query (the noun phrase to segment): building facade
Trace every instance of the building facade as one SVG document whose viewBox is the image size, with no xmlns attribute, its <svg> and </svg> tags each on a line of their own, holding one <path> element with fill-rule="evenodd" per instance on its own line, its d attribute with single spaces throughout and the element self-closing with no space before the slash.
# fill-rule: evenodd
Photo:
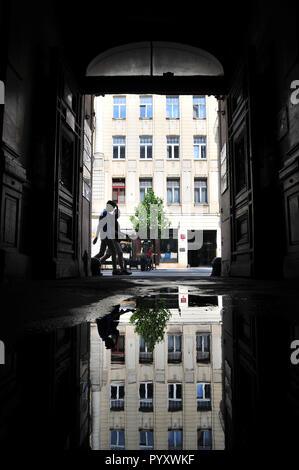
<svg viewBox="0 0 299 470">
<path fill-rule="evenodd" d="M 153 189 L 155 195 L 163 199 L 165 212 L 170 222 L 170 240 L 160 240 L 159 265 L 177 267 L 208 265 L 214 256 L 221 256 L 219 200 L 218 128 L 217 101 L 214 96 L 200 96 L 182 95 L 178 96 L 152 95 L 131 95 L 107 95 L 97 98 L 95 103 L 96 117 L 96 136 L 93 175 L 92 231 L 95 235 L 99 215 L 108 199 L 112 199 L 118 202 L 121 214 L 120 223 L 122 230 L 132 231 L 131 216 L 149 188 Z M 199 244 L 189 243 L 194 236 Z"/>
<path fill-rule="evenodd" d="M 172 315 L 166 325 L 162 342 L 156 344 L 153 352 L 149 351 L 142 338 L 136 333 L 134 324 L 130 323 L 131 312 L 121 313 L 118 325 L 119 334 L 117 346 L 111 350 L 105 348 L 105 344 L 98 333 L 96 324 L 91 324 L 91 370 L 93 431 L 92 436 L 92 448 L 105 450 L 110 449 L 128 450 L 149 449 L 186 449 L 193 450 L 200 449 L 219 450 L 224 448 L 224 433 L 221 422 L 220 405 L 222 394 L 221 319 L 222 296 L 208 297 L 197 296 L 189 295 L 187 286 L 179 286 L 173 294 L 159 293 L 159 299 L 163 298 Z M 142 304 L 142 298 L 134 306 Z"/>
</svg>

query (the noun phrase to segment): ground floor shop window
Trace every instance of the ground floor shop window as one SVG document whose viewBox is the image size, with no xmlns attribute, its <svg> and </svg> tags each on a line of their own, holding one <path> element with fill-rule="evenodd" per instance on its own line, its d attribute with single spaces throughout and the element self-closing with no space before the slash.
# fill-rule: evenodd
<svg viewBox="0 0 299 470">
<path fill-rule="evenodd" d="M 176 229 L 169 229 L 169 238 L 160 240 L 160 262 L 163 263 L 177 263 L 178 261 L 178 230 Z"/>
</svg>

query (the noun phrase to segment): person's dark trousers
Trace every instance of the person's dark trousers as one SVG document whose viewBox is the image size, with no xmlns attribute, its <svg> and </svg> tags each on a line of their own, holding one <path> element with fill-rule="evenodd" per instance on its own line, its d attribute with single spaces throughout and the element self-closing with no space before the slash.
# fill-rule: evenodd
<svg viewBox="0 0 299 470">
<path fill-rule="evenodd" d="M 107 238 L 101 240 L 101 244 L 99 253 L 94 257 L 99 259 L 104 255 L 107 248 L 110 249 L 111 253 L 113 269 L 113 271 L 116 271 L 117 270 L 116 259 L 116 252 L 115 247 L 113 242 L 114 241 Z"/>
</svg>

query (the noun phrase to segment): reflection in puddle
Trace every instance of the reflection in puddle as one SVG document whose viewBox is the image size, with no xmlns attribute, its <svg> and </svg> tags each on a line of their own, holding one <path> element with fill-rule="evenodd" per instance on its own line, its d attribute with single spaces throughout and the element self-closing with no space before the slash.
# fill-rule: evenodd
<svg viewBox="0 0 299 470">
<path fill-rule="evenodd" d="M 0 369 L 0 439 L 7 448 L 18 446 L 53 449 L 123 449 L 127 450 L 174 449 L 192 450 L 247 449 L 269 446 L 276 442 L 278 430 L 281 447 L 295 448 L 298 439 L 299 401 L 299 365 L 290 361 L 292 341 L 299 339 L 298 314 L 298 298 L 260 295 L 232 296 L 198 295 L 196 289 L 186 286 L 150 291 L 142 297 L 130 298 L 111 308 L 111 313 L 89 323 L 37 333 L 28 333 L 15 349 L 6 348 L 6 363 Z"/>
<path fill-rule="evenodd" d="M 92 442 L 93 449 L 224 449 L 224 435 L 219 416 L 222 385 L 221 362 L 221 297 L 218 303 L 211 303 L 211 298 L 207 298 L 208 311 L 202 297 L 199 306 L 189 306 L 187 289 L 181 288 L 177 294 L 159 295 L 152 295 L 124 302 L 109 315 L 91 326 L 91 365 L 92 407 L 94 416 Z"/>
</svg>

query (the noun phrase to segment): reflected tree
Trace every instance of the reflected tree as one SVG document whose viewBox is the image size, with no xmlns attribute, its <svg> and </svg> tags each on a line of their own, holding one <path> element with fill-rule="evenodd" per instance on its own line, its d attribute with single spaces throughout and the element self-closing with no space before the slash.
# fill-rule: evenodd
<svg viewBox="0 0 299 470">
<path fill-rule="evenodd" d="M 147 345 L 149 350 L 152 351 L 157 343 L 163 341 L 164 337 L 164 333 L 167 321 L 170 319 L 171 314 L 170 310 L 166 308 L 165 301 L 162 299 L 156 298 L 158 299 L 143 299 L 142 304 L 136 308 L 130 319 L 130 323 L 134 324 L 135 328 L 135 332 L 143 338 Z"/>
</svg>

